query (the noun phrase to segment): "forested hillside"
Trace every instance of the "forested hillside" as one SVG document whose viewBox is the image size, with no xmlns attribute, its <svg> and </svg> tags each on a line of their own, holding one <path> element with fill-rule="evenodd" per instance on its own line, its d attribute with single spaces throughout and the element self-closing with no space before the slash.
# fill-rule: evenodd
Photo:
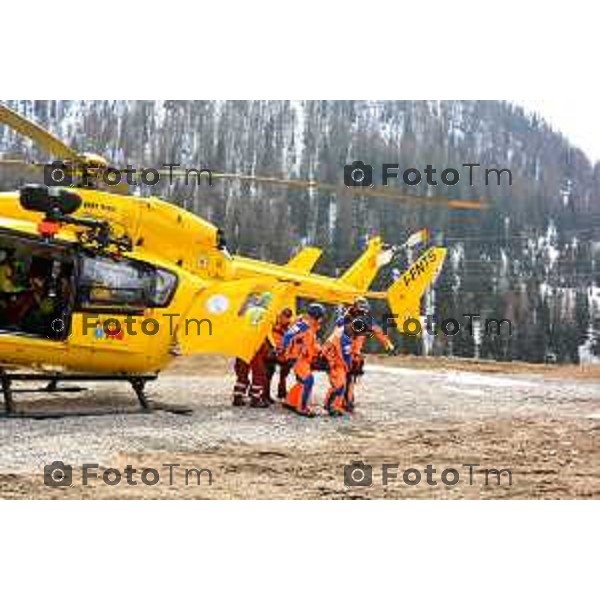
<svg viewBox="0 0 600 600">
<path fill-rule="evenodd" d="M 8 104 L 48 128 L 79 150 L 100 153 L 116 164 L 155 167 L 167 162 L 181 163 L 183 167 L 317 179 L 340 184 L 345 164 L 361 159 L 379 171 L 381 163 L 399 163 L 402 168 L 458 168 L 462 181 L 453 187 L 420 185 L 406 190 L 414 194 L 448 195 L 455 198 L 488 198 L 489 208 L 481 213 L 447 210 L 444 206 L 404 204 L 384 199 L 372 199 L 241 183 L 217 183 L 213 186 L 164 185 L 141 193 L 157 193 L 223 226 L 232 251 L 283 262 L 302 244 L 320 244 L 326 251 L 316 270 L 331 274 L 346 267 L 359 254 L 366 236 L 380 232 L 389 243 L 403 242 L 410 232 L 426 226 L 450 247 L 449 261 L 427 305 L 443 318 L 470 313 L 513 321 L 513 336 L 462 335 L 404 342 L 409 351 L 491 358 L 542 361 L 554 356 L 561 362 L 589 358 L 594 350 L 600 299 L 597 265 L 600 249 L 600 163 L 594 165 L 562 135 L 551 130 L 542 119 L 506 102 L 484 101 L 262 101 L 159 101 L 15 101 Z M 480 176 L 471 187 L 461 163 L 480 163 L 483 167 L 510 168 L 514 181 L 497 186 L 493 177 L 487 187 Z M 22 138 L 0 126 L 0 151 L 7 157 L 46 158 Z M 11 189 L 18 183 L 15 172 L 0 171 L 0 188 Z M 389 284 L 390 275 L 387 271 L 377 283 L 381 288 Z"/>
</svg>

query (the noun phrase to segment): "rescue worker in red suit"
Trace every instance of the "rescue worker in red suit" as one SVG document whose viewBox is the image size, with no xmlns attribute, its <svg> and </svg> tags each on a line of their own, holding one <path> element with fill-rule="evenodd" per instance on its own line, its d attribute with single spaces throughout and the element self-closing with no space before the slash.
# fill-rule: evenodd
<svg viewBox="0 0 600 600">
<path fill-rule="evenodd" d="M 277 398 L 282 400 L 286 398 L 287 394 L 287 380 L 290 370 L 289 364 L 285 357 L 285 352 L 283 344 L 284 336 L 290 327 L 292 322 L 293 312 L 290 308 L 284 308 L 278 316 L 269 336 L 270 348 L 270 353 L 267 362 L 267 379 L 264 397 L 271 403 L 275 402 L 273 401 L 270 394 L 272 380 L 277 368 L 279 368 L 279 377 Z"/>
<path fill-rule="evenodd" d="M 331 416 L 340 416 L 344 414 L 345 410 L 345 393 L 352 362 L 351 350 L 352 344 L 352 329 L 350 323 L 343 324 L 345 325 L 335 327 L 333 332 L 324 344 L 322 350 L 322 355 L 326 359 L 328 366 L 328 374 L 330 386 L 325 399 L 325 408 Z"/>
<path fill-rule="evenodd" d="M 307 313 L 299 318 L 289 329 L 284 336 L 283 343 L 286 359 L 293 365 L 293 369 L 297 382 L 290 390 L 283 405 L 295 411 L 304 416 L 315 416 L 310 407 L 311 395 L 314 384 L 313 363 L 320 351 L 317 335 L 325 315 L 325 309 L 321 304 L 313 303 L 308 306 Z"/>
<path fill-rule="evenodd" d="M 265 340 L 249 364 L 241 359 L 236 358 L 234 368 L 236 379 L 233 394 L 233 406 L 239 407 L 246 405 L 246 395 L 249 395 L 250 406 L 254 408 L 266 408 L 270 407 L 269 399 L 265 399 L 265 390 L 268 383 L 267 363 L 271 350 L 271 346 L 269 342 Z"/>
<path fill-rule="evenodd" d="M 357 379 L 363 374 L 365 360 L 362 350 L 367 339 L 372 336 L 382 345 L 389 354 L 395 353 L 394 345 L 378 324 L 374 322 L 368 300 L 361 297 L 356 300 L 336 322 L 337 327 L 341 327 L 349 324 L 352 330 L 351 341 L 351 362 L 346 383 L 344 408 L 349 412 L 354 412 L 354 390 Z"/>
</svg>

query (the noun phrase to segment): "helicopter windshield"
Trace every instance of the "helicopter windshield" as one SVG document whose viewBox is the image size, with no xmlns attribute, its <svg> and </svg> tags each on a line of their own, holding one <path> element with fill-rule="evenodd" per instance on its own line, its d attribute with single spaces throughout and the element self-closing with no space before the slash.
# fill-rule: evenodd
<svg viewBox="0 0 600 600">
<path fill-rule="evenodd" d="M 148 307 L 160 307 L 168 304 L 175 290 L 177 279 L 173 273 L 139 261 L 121 258 L 117 260 L 104 256 L 85 256 L 81 259 L 78 290 L 78 306 L 85 310 L 114 308 L 119 311 L 138 311 Z"/>
</svg>

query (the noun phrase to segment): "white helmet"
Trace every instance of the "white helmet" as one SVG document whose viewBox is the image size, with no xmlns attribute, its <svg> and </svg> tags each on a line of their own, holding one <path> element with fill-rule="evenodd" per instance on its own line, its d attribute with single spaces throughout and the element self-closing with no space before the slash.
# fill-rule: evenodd
<svg viewBox="0 0 600 600">
<path fill-rule="evenodd" d="M 370 304 L 368 300 L 364 297 L 359 297 L 354 301 L 353 305 L 358 309 L 367 312 L 371 311 L 370 310 Z"/>
</svg>

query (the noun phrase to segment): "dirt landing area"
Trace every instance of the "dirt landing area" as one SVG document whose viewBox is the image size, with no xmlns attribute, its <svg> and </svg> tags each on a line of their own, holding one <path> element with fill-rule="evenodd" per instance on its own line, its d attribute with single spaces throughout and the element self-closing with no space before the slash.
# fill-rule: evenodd
<svg viewBox="0 0 600 600">
<path fill-rule="evenodd" d="M 403 428 L 389 427 L 382 431 L 349 431 L 344 445 L 327 443 L 299 452 L 286 447 L 240 444 L 223 445 L 210 451 L 181 453 L 165 452 L 118 454 L 106 465 L 124 472 L 128 464 L 135 467 L 138 486 L 128 485 L 124 477 L 119 485 L 112 487 L 96 480 L 84 488 L 79 481 L 69 488 L 51 488 L 44 485 L 42 475 L 0 475 L 0 496 L 5 498 L 188 499 L 252 499 L 487 498 L 600 498 L 600 425 L 593 423 L 519 420 L 515 421 L 486 421 Z M 349 487 L 344 484 L 344 466 L 358 460 L 372 467 L 372 485 Z M 154 486 L 142 485 L 140 473 L 144 467 L 158 468 L 162 479 Z M 420 485 L 407 485 L 403 480 L 404 471 L 417 468 L 423 476 Z M 445 485 L 441 478 L 442 471 L 455 467 L 460 477 L 456 485 Z M 425 470 L 429 463 L 436 471 L 429 476 L 438 485 L 428 485 Z M 388 467 L 388 485 L 382 485 L 383 463 L 399 467 Z M 212 486 L 208 474 L 200 469 L 210 469 Z"/>
<path fill-rule="evenodd" d="M 191 415 L 177 415 L 162 411 L 149 414 L 107 414 L 88 417 L 75 416 L 49 420 L 8 419 L 0 420 L 0 497 L 7 498 L 384 498 L 600 498 L 600 382 L 594 377 L 554 377 L 545 372 L 505 372 L 415 364 L 394 360 L 373 360 L 359 388 L 357 415 L 343 419 L 319 418 L 304 420 L 278 406 L 265 410 L 230 407 L 231 376 L 222 362 L 179 366 L 151 386 L 152 399 L 164 405 L 185 405 L 191 409 Z M 130 390 L 118 385 L 93 385 L 73 403 L 65 396 L 53 401 L 52 409 L 133 407 Z M 73 479 L 69 487 L 50 487 L 44 484 L 44 467 L 57 459 L 72 467 Z M 121 482 L 110 486 L 101 479 L 105 469 L 119 470 Z M 153 486 L 142 481 L 143 469 L 156 469 L 160 480 Z M 95 464 L 88 486 L 81 485 L 83 464 Z M 314 401 L 322 400 L 327 382 L 320 375 Z M 344 468 L 357 460 L 365 464 L 362 473 Z M 131 477 L 138 485 L 127 484 L 126 466 L 137 470 Z M 371 481 L 371 486 L 347 485 L 350 472 L 358 483 Z M 24 394 L 21 400 L 26 408 L 37 399 Z M 155 479 L 149 470 L 146 481 Z"/>
</svg>

